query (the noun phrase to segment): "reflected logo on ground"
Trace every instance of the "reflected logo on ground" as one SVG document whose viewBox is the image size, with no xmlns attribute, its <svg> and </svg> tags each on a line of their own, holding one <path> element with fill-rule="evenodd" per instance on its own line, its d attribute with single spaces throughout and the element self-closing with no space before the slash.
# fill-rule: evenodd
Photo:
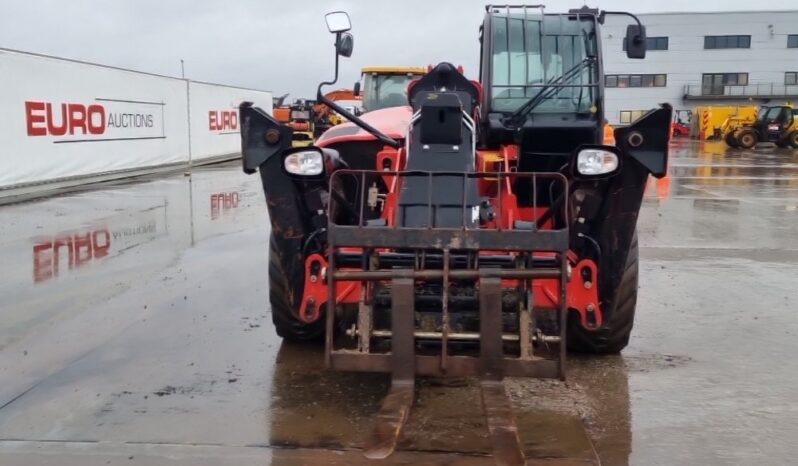
<svg viewBox="0 0 798 466">
<path fill-rule="evenodd" d="M 40 236 L 33 239 L 34 243 L 32 248 L 33 276 L 34 283 L 40 283 L 56 277 L 64 270 L 72 270 L 106 257 L 113 257 L 111 247 L 113 243 L 116 255 L 127 249 L 143 244 L 158 234 L 157 222 L 153 220 L 143 220 L 138 223 L 112 227 L 104 226 L 95 228 L 85 231 L 65 231 L 49 236 Z"/>
<path fill-rule="evenodd" d="M 219 218 L 220 214 L 238 208 L 240 200 L 240 196 L 238 192 L 229 192 L 225 193 L 215 193 L 210 195 L 211 220 Z"/>
<path fill-rule="evenodd" d="M 37 241 L 33 247 L 33 277 L 35 284 L 58 276 L 60 270 L 65 262 L 69 270 L 82 266 L 91 261 L 108 256 L 113 237 L 107 228 L 103 228 L 83 233 L 62 233 L 50 238 Z"/>
</svg>

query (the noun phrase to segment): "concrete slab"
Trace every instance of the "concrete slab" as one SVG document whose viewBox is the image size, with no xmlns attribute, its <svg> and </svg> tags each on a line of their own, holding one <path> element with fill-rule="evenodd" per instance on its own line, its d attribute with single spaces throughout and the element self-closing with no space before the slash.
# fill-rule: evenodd
<svg viewBox="0 0 798 466">
<path fill-rule="evenodd" d="M 268 227 L 258 178 L 244 176 L 236 165 L 195 169 L 192 175 L 118 184 L 95 190 L 0 208 L 0 458 L 0 464 L 280 464 L 367 464 L 358 452 L 388 383 L 384 375 L 323 372 L 319 348 L 283 344 L 271 327 L 266 274 Z M 728 151 L 720 145 L 683 143 L 674 147 L 670 178 L 651 182 L 640 221 L 641 281 L 636 326 L 630 346 L 620 357 L 572 358 L 568 382 L 513 379 L 507 382 L 530 464 L 596 464 L 596 454 L 604 465 L 647 464 L 788 464 L 794 459 L 797 322 L 792 316 L 798 246 L 798 154 L 785 150 Z M 472 381 L 424 380 L 401 449 L 387 464 L 492 464 L 476 386 Z"/>
</svg>

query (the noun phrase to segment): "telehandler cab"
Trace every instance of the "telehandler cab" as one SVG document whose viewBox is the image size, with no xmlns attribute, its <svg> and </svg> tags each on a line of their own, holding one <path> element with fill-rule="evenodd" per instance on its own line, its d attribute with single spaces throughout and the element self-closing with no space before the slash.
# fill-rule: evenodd
<svg viewBox="0 0 798 466">
<path fill-rule="evenodd" d="M 627 29 L 626 52 L 631 59 L 645 57 L 645 29 L 632 14 L 583 10 L 547 15 L 541 6 L 488 6 L 480 32 L 480 81 L 467 80 L 453 65 L 443 62 L 409 85 L 407 105 L 368 112 L 358 117 L 323 97 L 323 87 L 337 82 L 339 56 L 350 57 L 353 45 L 348 14 L 339 11 L 327 15 L 328 28 L 336 37 L 335 79 L 320 84 L 317 98 L 351 121 L 327 130 L 311 148 L 291 149 L 291 130 L 248 102 L 241 105 L 243 165 L 246 173 L 260 172 L 271 222 L 269 274 L 273 320 L 279 335 L 292 341 L 324 338 L 326 367 L 338 370 L 391 372 L 393 381 L 364 452 L 373 459 L 393 453 L 414 399 L 414 376 L 478 376 L 496 463 L 523 464 L 523 453 L 502 381 L 503 376 L 565 377 L 566 350 L 597 353 L 619 352 L 628 343 L 635 311 L 638 270 L 637 218 L 649 174 L 659 177 L 666 175 L 672 109 L 667 105 L 649 112 L 630 126 L 614 129 L 616 146 L 603 146 L 604 94 L 600 28 L 606 14 L 626 14 L 635 20 Z"/>
</svg>

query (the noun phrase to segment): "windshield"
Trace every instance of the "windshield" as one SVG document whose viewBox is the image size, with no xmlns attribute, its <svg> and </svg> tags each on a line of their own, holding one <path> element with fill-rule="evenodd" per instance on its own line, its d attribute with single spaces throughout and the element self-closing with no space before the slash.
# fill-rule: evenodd
<svg viewBox="0 0 798 466">
<path fill-rule="evenodd" d="M 366 74 L 364 80 L 364 86 L 363 107 L 364 111 L 370 111 L 384 108 L 407 105 L 407 87 L 411 80 L 415 79 L 417 76 L 410 74 L 402 74 L 390 75 L 371 73 L 373 74 Z"/>
<path fill-rule="evenodd" d="M 579 22 L 574 15 L 506 14 L 497 13 L 492 16 L 493 45 L 491 79 L 492 111 L 513 112 L 538 93 L 544 85 L 577 65 L 587 57 L 586 48 L 596 50 L 594 20 L 592 16 L 583 16 Z M 534 109 L 532 113 L 564 113 L 589 112 L 593 106 L 596 88 L 588 85 L 598 81 L 596 65 L 589 65 L 572 80 L 560 86 L 559 92 L 549 96 Z"/>
<path fill-rule="evenodd" d="M 760 109 L 760 114 L 759 121 L 774 121 L 779 120 L 782 112 L 782 107 L 773 107 L 767 108 Z"/>
</svg>

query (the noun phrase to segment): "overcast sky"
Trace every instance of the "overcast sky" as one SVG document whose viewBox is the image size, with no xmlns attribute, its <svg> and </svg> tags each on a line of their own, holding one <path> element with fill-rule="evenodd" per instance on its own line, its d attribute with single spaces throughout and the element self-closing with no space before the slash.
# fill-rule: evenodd
<svg viewBox="0 0 798 466">
<path fill-rule="evenodd" d="M 467 75 L 475 78 L 478 61 L 477 32 L 487 1 L 463 0 L 73 0 L 0 0 L 0 47 L 67 57 L 162 74 L 180 76 L 180 58 L 185 60 L 186 76 L 193 79 L 271 90 L 275 96 L 290 92 L 292 97 L 313 97 L 318 81 L 332 76 L 334 55 L 331 36 L 326 29 L 323 16 L 327 12 L 342 8 L 351 15 L 355 44 L 353 57 L 342 62 L 340 86 L 350 87 L 359 76 L 359 67 L 366 65 L 424 65 L 446 61 L 464 65 Z M 625 10 L 637 13 L 676 11 L 750 10 L 786 9 L 789 3 L 775 0 L 706 0 L 603 0 L 587 4 L 609 10 Z M 584 0 L 571 1 L 546 1 L 548 11 L 555 12 L 581 7 Z"/>
</svg>

